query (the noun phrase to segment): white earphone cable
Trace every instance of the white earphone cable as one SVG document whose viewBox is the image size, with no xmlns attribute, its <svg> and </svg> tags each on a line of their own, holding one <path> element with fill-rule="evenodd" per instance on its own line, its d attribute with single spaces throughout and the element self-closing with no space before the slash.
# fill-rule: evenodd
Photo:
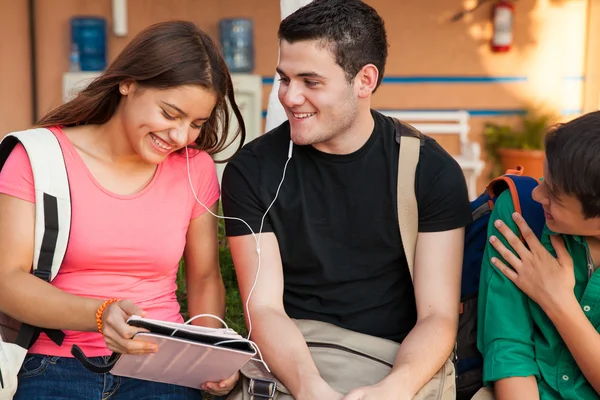
<svg viewBox="0 0 600 400">
<path fill-rule="evenodd" d="M 281 180 L 279 184 L 274 198 L 261 218 L 260 228 L 258 234 L 255 233 L 247 222 L 240 218 L 222 216 L 215 214 L 204 204 L 200 201 L 194 188 L 191 177 L 188 150 L 187 146 L 185 147 L 187 172 L 189 184 L 193 195 L 196 201 L 212 215 L 217 218 L 235 220 L 240 221 L 246 225 L 251 233 L 256 243 L 256 249 L 258 260 L 256 275 L 246 301 L 245 307 L 248 320 L 248 335 L 246 339 L 219 342 L 216 345 L 233 342 L 246 342 L 257 349 L 260 359 L 256 361 L 262 362 L 266 369 L 270 372 L 268 366 L 264 361 L 258 345 L 250 340 L 252 329 L 252 323 L 249 306 L 250 300 L 258 281 L 261 265 L 261 255 L 260 238 L 266 216 L 276 201 L 285 178 L 288 164 L 292 157 L 293 143 L 290 139 L 288 155 L 283 171 Z M 227 324 L 217 316 L 205 314 L 201 314 L 187 321 L 186 324 L 194 319 L 204 316 L 211 316 L 221 321 L 227 328 Z"/>
</svg>

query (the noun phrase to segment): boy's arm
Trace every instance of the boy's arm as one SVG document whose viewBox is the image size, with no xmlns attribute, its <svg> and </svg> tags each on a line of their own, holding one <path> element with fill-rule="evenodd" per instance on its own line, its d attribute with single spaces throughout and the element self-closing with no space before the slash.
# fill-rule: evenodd
<svg viewBox="0 0 600 400">
<path fill-rule="evenodd" d="M 449 358 L 455 343 L 458 322 L 461 268 L 463 252 L 464 227 L 448 231 L 419 233 L 415 258 L 414 277 L 415 294 L 417 309 L 417 322 L 400 346 L 392 372 L 381 382 L 389 384 L 389 392 L 406 394 L 406 398 L 412 398 L 438 371 Z"/>
<path fill-rule="evenodd" d="M 539 393 L 536 378 L 533 376 L 529 376 L 525 377 L 512 377 L 499 380 L 494 385 L 494 391 L 495 399 L 500 400 L 523 400 L 521 399 L 535 400 L 539 400 Z"/>
<path fill-rule="evenodd" d="M 600 368 L 598 364 L 600 357 L 600 335 L 594 326 L 591 324 L 574 295 L 568 298 L 563 298 L 555 302 L 553 307 L 544 307 L 544 310 L 555 326 L 562 338 L 565 342 L 577 364 L 589 382 L 597 393 L 600 393 Z M 595 311 L 590 309 L 589 313 Z"/>
<path fill-rule="evenodd" d="M 302 334 L 285 312 L 283 304 L 283 279 L 282 266 L 277 239 L 272 232 L 261 234 L 261 256 L 260 271 L 258 271 L 258 258 L 255 239 L 250 235 L 229 237 L 229 242 L 239 284 L 240 292 L 244 307 L 252 289 L 252 293 L 249 303 L 249 315 L 245 312 L 248 323 L 252 328 L 251 338 L 258 345 L 265 360 L 274 375 L 286 385 L 296 399 L 304 400 L 337 400 L 342 398 L 341 394 L 337 393 L 321 378 Z M 257 270 L 259 275 L 255 285 Z"/>
<path fill-rule="evenodd" d="M 478 309 L 478 346 L 483 355 L 483 380 L 486 385 L 495 384 L 498 400 L 510 399 L 516 397 L 525 398 L 524 390 L 533 391 L 533 384 L 539 376 L 539 369 L 535 361 L 533 341 L 533 321 L 529 311 L 528 297 L 497 269 L 491 264 L 490 259 L 496 257 L 503 260 L 499 253 L 487 242 L 482 261 Z M 513 232 L 518 232 L 518 228 L 512 219 L 513 207 L 510 193 L 506 192 L 498 197 L 489 221 L 502 219 Z M 499 237 L 507 246 L 509 245 L 491 222 L 488 227 L 488 238 L 492 235 Z M 515 387 L 520 382 L 529 382 L 523 386 Z M 537 382 L 534 390 L 537 394 Z M 529 379 L 512 379 L 517 377 Z"/>
<path fill-rule="evenodd" d="M 464 228 L 459 228 L 448 231 L 419 233 L 415 258 L 414 277 L 415 294 L 417 309 L 417 323 L 404 340 L 397 353 L 394 365 L 389 375 L 376 385 L 357 389 L 351 392 L 344 400 L 383 399 L 411 399 L 439 371 L 451 354 L 455 342 L 458 323 L 461 269 L 463 252 Z"/>
<path fill-rule="evenodd" d="M 339 400 L 343 396 L 336 392 L 321 378 L 301 332 L 287 314 L 283 304 L 284 282 L 282 261 L 277 237 L 272 231 L 268 215 L 264 220 L 263 232 L 260 236 L 260 269 L 256 241 L 250 230 L 236 218 L 241 218 L 258 232 L 267 206 L 260 201 L 260 168 L 257 158 L 245 147 L 229 162 L 223 174 L 222 187 L 222 201 L 224 214 L 231 219 L 226 220 L 227 234 L 248 327 L 252 329 L 251 338 L 258 346 L 271 371 L 291 392 L 297 400 Z"/>
</svg>

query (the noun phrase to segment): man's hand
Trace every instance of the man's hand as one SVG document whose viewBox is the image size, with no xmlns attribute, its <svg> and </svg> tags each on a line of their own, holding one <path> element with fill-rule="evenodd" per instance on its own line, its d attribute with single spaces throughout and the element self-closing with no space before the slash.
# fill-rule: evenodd
<svg viewBox="0 0 600 400">
<path fill-rule="evenodd" d="M 410 400 L 411 396 L 406 394 L 401 393 L 395 388 L 387 387 L 383 381 L 375 385 L 363 387 L 355 389 L 348 393 L 342 400 Z"/>
<path fill-rule="evenodd" d="M 345 397 L 342 394 L 336 391 L 326 382 L 320 377 L 316 377 L 308 381 L 303 385 L 302 390 L 297 397 L 297 400 L 341 400 Z"/>
<path fill-rule="evenodd" d="M 232 376 L 219 382 L 210 382 L 204 383 L 201 387 L 201 389 L 215 396 L 223 396 L 227 394 L 232 390 L 239 378 L 239 372 L 236 371 Z"/>
</svg>

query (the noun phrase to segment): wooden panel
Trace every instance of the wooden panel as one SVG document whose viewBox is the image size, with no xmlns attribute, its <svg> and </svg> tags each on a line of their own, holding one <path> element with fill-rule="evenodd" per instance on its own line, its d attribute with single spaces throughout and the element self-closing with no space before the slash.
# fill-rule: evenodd
<svg viewBox="0 0 600 400">
<path fill-rule="evenodd" d="M 38 63 L 37 61 L 39 99 L 38 104 L 40 117 L 53 108 L 61 104 L 62 100 L 62 76 L 69 68 L 70 36 L 70 20 L 72 16 L 99 16 L 107 18 L 107 22 L 110 23 L 111 0 L 37 0 L 36 20 L 37 28 L 37 49 Z M 111 49 L 111 42 L 110 37 L 107 41 L 107 47 Z"/>
<path fill-rule="evenodd" d="M 521 76 L 527 78 L 526 82 L 515 83 L 437 84 L 384 84 L 374 96 L 373 107 L 391 109 L 521 109 L 531 102 L 543 102 L 556 110 L 581 108 L 583 81 L 579 79 L 585 68 L 585 40 L 588 2 L 596 0 L 521 0 L 515 3 L 515 47 L 508 53 L 496 54 L 489 51 L 491 4 L 487 4 L 457 23 L 448 21 L 452 15 L 473 3 L 469 0 L 429 0 L 426 7 L 415 1 L 365 0 L 379 11 L 386 23 L 390 45 L 386 76 Z M 272 78 L 277 61 L 278 42 L 276 34 L 280 20 L 279 2 L 275 0 L 128 0 L 128 37 L 115 37 L 110 30 L 112 18 L 110 0 L 37 0 L 37 24 L 39 91 L 39 106 L 40 114 L 61 103 L 61 76 L 68 68 L 70 17 L 77 15 L 93 15 L 106 17 L 109 29 L 107 44 L 109 62 L 115 57 L 135 34 L 152 23 L 173 19 L 193 20 L 218 41 L 218 20 L 229 17 L 248 17 L 253 19 L 255 28 L 255 74 Z M 31 122 L 28 34 L 26 0 L 0 0 L 0 102 L 0 128 L 2 132 L 27 127 Z M 496 117 L 472 117 L 471 139 L 480 141 L 482 124 Z M 262 109 L 266 109 L 266 102 L 271 86 L 263 85 Z M 451 151 L 456 146 L 452 143 L 444 143 Z M 565 79 L 568 75 L 576 79 Z"/>
<path fill-rule="evenodd" d="M 26 129 L 32 123 L 31 106 L 30 52 L 29 47 L 29 33 L 26 0 L 0 0 L 0 129 L 0 137 L 11 131 Z"/>
<path fill-rule="evenodd" d="M 589 5 L 589 11 L 587 29 L 587 52 L 586 75 L 584 101 L 583 107 L 585 112 L 595 111 L 600 109 L 600 0 L 590 0 Z"/>
<path fill-rule="evenodd" d="M 38 14 L 45 18 L 38 18 L 39 61 L 40 81 L 39 87 L 40 93 L 39 106 L 42 113 L 60 104 L 60 84 L 63 74 L 68 68 L 68 59 L 70 36 L 70 17 L 77 15 L 92 15 L 106 18 L 108 27 L 107 46 L 108 60 L 112 61 L 130 40 L 134 36 L 147 26 L 160 21 L 180 19 L 191 20 L 208 33 L 214 40 L 218 42 L 218 22 L 221 18 L 242 16 L 252 18 L 255 22 L 256 64 L 256 71 L 261 74 L 272 74 L 277 61 L 277 45 L 276 33 L 279 22 L 279 7 L 276 2 L 271 3 L 259 0 L 169 0 L 131 0 L 127 1 L 128 25 L 128 37 L 115 37 L 111 31 L 112 14 L 110 0 L 38 0 Z"/>
</svg>

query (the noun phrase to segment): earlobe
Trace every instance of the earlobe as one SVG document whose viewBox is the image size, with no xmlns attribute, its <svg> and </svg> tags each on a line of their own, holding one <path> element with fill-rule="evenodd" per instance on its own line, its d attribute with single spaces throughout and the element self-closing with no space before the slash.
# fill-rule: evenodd
<svg viewBox="0 0 600 400">
<path fill-rule="evenodd" d="M 131 81 L 124 81 L 119 84 L 119 90 L 122 95 L 125 95 L 130 94 L 131 90 L 132 90 L 133 82 Z"/>
</svg>

